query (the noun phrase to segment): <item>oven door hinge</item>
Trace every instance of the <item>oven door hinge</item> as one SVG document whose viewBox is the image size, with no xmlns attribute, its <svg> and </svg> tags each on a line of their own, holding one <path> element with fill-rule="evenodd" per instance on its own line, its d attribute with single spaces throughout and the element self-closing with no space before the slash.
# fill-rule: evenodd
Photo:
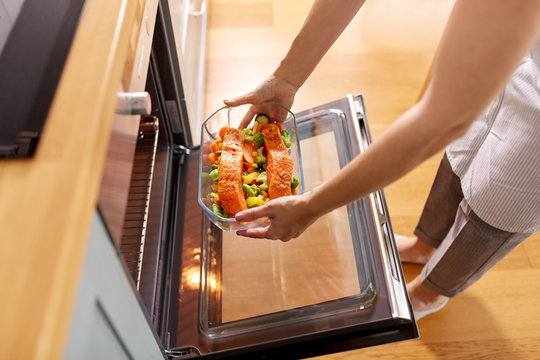
<svg viewBox="0 0 540 360">
<path fill-rule="evenodd" d="M 192 151 L 188 148 L 182 145 L 177 145 L 175 144 L 173 148 L 173 153 L 175 157 L 178 157 L 180 165 L 183 165 L 185 156 L 190 154 L 191 152 Z"/>
<path fill-rule="evenodd" d="M 201 356 L 199 350 L 194 347 L 188 347 L 184 348 L 168 350 L 165 350 L 165 354 L 170 360 L 179 359 L 190 359 L 197 358 Z"/>
</svg>

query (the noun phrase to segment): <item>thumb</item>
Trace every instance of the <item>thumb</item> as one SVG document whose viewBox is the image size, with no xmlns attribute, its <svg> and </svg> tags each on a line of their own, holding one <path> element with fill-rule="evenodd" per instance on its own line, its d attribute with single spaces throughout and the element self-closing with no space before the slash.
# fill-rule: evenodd
<svg viewBox="0 0 540 360">
<path fill-rule="evenodd" d="M 268 216 L 270 215 L 268 209 L 267 210 L 268 207 L 263 205 L 263 206 L 258 207 L 242 211 L 236 214 L 235 219 L 238 221 L 252 221 L 262 217 Z"/>
<path fill-rule="evenodd" d="M 230 100 L 224 100 L 224 104 L 230 107 L 233 107 L 245 104 L 252 104 L 253 102 L 253 97 L 254 99 L 253 93 L 249 93 L 241 96 L 239 96 Z"/>
</svg>

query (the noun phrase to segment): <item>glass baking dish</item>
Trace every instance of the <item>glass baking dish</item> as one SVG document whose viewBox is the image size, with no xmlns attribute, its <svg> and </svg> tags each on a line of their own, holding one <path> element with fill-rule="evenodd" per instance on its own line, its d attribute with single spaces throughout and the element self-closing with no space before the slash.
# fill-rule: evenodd
<svg viewBox="0 0 540 360">
<path fill-rule="evenodd" d="M 262 218 L 249 222 L 239 222 L 232 218 L 226 218 L 219 216 L 212 211 L 212 202 L 210 194 L 214 191 L 212 187 L 216 182 L 211 179 L 209 173 L 213 170 L 208 156 L 212 153 L 211 145 L 219 136 L 220 129 L 225 126 L 238 128 L 245 117 L 250 116 L 249 109 L 251 105 L 242 105 L 235 107 L 229 107 L 225 106 L 219 109 L 204 121 L 201 128 L 201 146 L 199 166 L 199 178 L 198 201 L 200 205 L 211 222 L 224 231 L 234 231 L 266 226 L 269 222 L 268 218 Z M 296 194 L 302 194 L 304 191 L 304 182 L 300 150 L 296 120 L 295 115 L 288 109 L 279 104 L 274 102 L 266 105 L 264 113 L 270 114 L 286 112 L 286 120 L 282 123 L 284 130 L 288 131 L 291 141 L 291 145 L 288 149 L 294 164 L 293 171 L 293 177 L 300 180 L 300 183 L 296 189 Z M 247 127 L 251 128 L 254 116 Z"/>
</svg>

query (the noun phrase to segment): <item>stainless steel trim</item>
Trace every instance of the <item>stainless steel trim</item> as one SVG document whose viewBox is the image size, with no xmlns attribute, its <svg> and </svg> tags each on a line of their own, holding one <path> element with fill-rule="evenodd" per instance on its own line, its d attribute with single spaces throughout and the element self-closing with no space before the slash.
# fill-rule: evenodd
<svg viewBox="0 0 540 360">
<path fill-rule="evenodd" d="M 388 249 L 383 230 L 383 224 L 388 221 L 388 217 L 381 205 L 380 210 L 377 204 L 377 198 L 375 192 L 369 195 L 371 209 L 373 214 L 373 219 L 376 226 L 377 238 L 381 251 L 381 258 L 385 271 L 385 276 L 388 286 L 388 290 L 391 295 L 389 298 L 393 318 L 401 318 L 412 319 L 412 315 L 409 311 L 408 303 L 405 292 L 400 291 L 405 283 L 399 271 L 397 273 L 398 279 L 395 279 L 393 275 L 391 261 L 389 253 L 393 252 L 393 249 Z M 359 143 L 361 153 L 367 149 L 367 142 L 362 135 L 360 127 L 360 123 L 364 118 L 363 106 L 357 97 L 350 94 L 347 97 L 353 119 L 353 123 Z"/>
<path fill-rule="evenodd" d="M 150 96 L 148 92 L 117 92 L 117 102 L 115 110 L 116 114 L 129 115 L 146 115 L 150 114 L 151 110 L 151 100 Z"/>
</svg>

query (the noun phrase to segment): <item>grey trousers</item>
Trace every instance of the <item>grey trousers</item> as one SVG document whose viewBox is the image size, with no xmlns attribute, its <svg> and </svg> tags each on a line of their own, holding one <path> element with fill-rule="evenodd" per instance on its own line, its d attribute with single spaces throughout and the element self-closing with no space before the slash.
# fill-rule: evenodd
<svg viewBox="0 0 540 360">
<path fill-rule="evenodd" d="M 446 156 L 444 155 L 425 205 L 424 209 L 414 233 L 423 242 L 437 249 L 422 270 L 421 279 L 424 286 L 442 295 L 450 297 L 456 296 L 476 281 L 531 234 L 515 233 L 508 232 L 495 228 L 481 220 L 471 209 L 463 197 L 460 180 L 453 172 Z"/>
</svg>

